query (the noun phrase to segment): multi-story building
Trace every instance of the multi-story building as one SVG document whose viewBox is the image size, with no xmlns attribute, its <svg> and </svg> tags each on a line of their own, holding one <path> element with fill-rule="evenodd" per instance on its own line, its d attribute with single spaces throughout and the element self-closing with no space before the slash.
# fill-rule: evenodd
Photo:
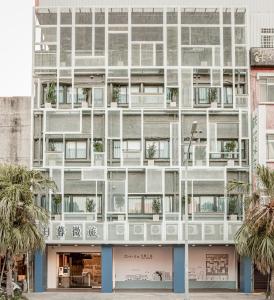
<svg viewBox="0 0 274 300">
<path fill-rule="evenodd" d="M 230 180 L 250 181 L 250 160 L 251 162 L 249 99 L 249 52 L 250 21 L 257 16 L 252 13 L 258 7 L 250 7 L 249 1 L 210 1 L 208 7 L 200 0 L 194 5 L 191 0 L 181 4 L 176 1 L 140 1 L 134 5 L 124 0 L 115 5 L 107 1 L 60 1 L 41 0 L 35 7 L 33 26 L 33 103 L 32 112 L 33 128 L 32 167 L 43 171 L 56 181 L 57 190 L 44 195 L 37 195 L 37 201 L 50 212 L 51 220 L 48 228 L 44 229 L 47 246 L 45 254 L 36 254 L 35 283 L 36 292 L 46 289 L 83 287 L 102 288 L 102 292 L 132 288 L 171 289 L 175 292 L 185 292 L 185 250 L 189 248 L 189 285 L 191 289 L 212 288 L 251 291 L 251 263 L 247 258 L 239 259 L 235 251 L 233 237 L 243 218 L 243 196 L 235 192 L 227 193 L 227 186 Z M 191 140 L 191 128 L 195 121 L 198 127 Z"/>
</svg>

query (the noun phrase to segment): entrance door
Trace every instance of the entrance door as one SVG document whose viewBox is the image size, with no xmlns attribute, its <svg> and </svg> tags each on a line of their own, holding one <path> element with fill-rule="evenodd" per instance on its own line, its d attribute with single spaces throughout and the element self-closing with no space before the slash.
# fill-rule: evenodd
<svg viewBox="0 0 274 300">
<path fill-rule="evenodd" d="M 58 257 L 59 266 L 58 267 L 58 279 L 57 277 L 58 284 L 58 288 L 101 288 L 101 253 L 72 253 L 57 253 Z"/>
</svg>

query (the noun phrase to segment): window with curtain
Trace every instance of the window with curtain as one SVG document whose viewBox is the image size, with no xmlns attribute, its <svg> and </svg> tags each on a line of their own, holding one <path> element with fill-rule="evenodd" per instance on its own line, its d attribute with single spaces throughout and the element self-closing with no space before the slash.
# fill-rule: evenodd
<svg viewBox="0 0 274 300">
<path fill-rule="evenodd" d="M 97 214 L 102 212 L 102 197 L 98 195 L 97 196 L 93 195 L 65 195 L 64 198 L 64 212 L 67 213 L 95 213 L 97 210 Z"/>
<path fill-rule="evenodd" d="M 67 141 L 66 144 L 66 159 L 86 159 L 87 157 L 87 142 L 85 141 Z"/>
</svg>

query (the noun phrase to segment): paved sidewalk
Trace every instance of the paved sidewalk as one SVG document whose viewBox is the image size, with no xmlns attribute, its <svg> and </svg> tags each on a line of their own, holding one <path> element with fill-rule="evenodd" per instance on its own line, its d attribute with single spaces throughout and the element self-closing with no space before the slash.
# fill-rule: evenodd
<svg viewBox="0 0 274 300">
<path fill-rule="evenodd" d="M 119 300 L 183 300 L 185 295 L 181 295 L 169 293 L 117 293 L 107 294 L 83 292 L 47 292 L 45 293 L 33 293 L 27 294 L 28 300 L 93 300 L 108 300 L 112 299 Z M 261 300 L 265 299 L 264 293 L 252 294 L 230 293 L 190 293 L 190 300 Z"/>
</svg>

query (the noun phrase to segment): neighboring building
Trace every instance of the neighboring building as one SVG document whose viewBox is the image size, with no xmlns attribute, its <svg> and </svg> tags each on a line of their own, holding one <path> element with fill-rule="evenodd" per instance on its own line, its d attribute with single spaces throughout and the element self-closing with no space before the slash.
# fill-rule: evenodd
<svg viewBox="0 0 274 300">
<path fill-rule="evenodd" d="M 188 198 L 189 234 L 189 284 L 192 289 L 240 289 L 246 292 L 251 292 L 251 262 L 246 258 L 239 260 L 235 251 L 233 237 L 243 218 L 243 197 L 237 194 L 227 194 L 227 183 L 232 180 L 250 181 L 250 164 L 251 160 L 249 98 L 249 39 L 261 29 L 256 24 L 256 9 L 260 14 L 259 1 L 249 6 L 249 1 L 208 1 L 208 7 L 199 0 L 194 8 L 192 0 L 179 5 L 177 1 L 140 1 L 134 5 L 123 0 L 117 6 L 108 1 L 56 1 L 44 0 L 37 4 L 34 15 L 33 76 L 33 168 L 42 170 L 55 180 L 59 189 L 53 194 L 38 195 L 37 201 L 51 212 L 51 223 L 44 231 L 47 244 L 46 255 L 36 254 L 35 291 L 58 288 L 101 287 L 103 292 L 130 288 L 171 289 L 175 292 L 184 292 L 184 251 L 185 199 Z M 195 134 L 188 158 L 188 184 L 185 185 L 185 160 L 193 121 L 198 121 L 199 132 Z M 263 9 L 267 12 L 274 11 L 269 0 L 269 6 Z M 186 198 L 184 186 L 189 186 Z"/>
<path fill-rule="evenodd" d="M 30 166 L 30 149 L 31 137 L 30 133 L 31 125 L 31 97 L 0 97 L 0 139 L 1 143 L 0 150 L 0 163 L 9 163 L 20 164 Z"/>
</svg>

